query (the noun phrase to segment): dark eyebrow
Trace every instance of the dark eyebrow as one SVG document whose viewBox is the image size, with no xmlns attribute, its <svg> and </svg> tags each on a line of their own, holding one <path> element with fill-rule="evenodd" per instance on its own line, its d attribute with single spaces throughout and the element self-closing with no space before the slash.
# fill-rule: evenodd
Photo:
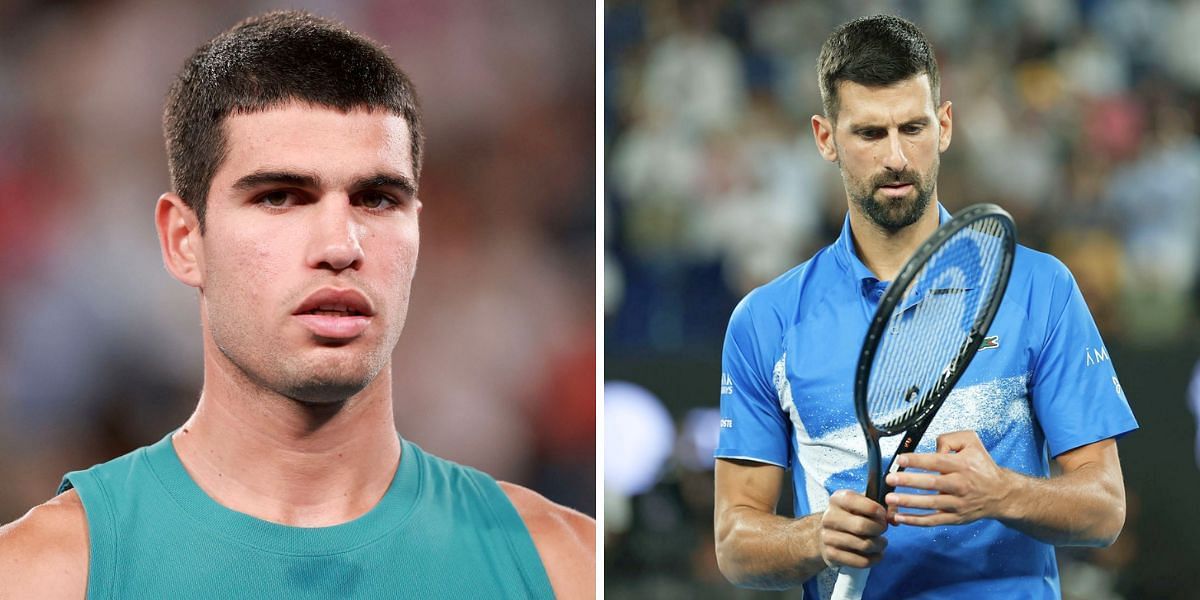
<svg viewBox="0 0 1200 600">
<path fill-rule="evenodd" d="M 260 187 L 267 184 L 283 185 L 306 188 L 320 188 L 320 178 L 314 175 L 285 171 L 258 171 L 242 177 L 233 184 L 232 189 L 239 191 L 244 191 Z"/>
<path fill-rule="evenodd" d="M 417 189 L 415 182 L 410 178 L 403 175 L 379 173 L 374 175 L 356 180 L 352 185 L 352 189 L 357 190 L 387 188 L 395 188 L 410 196 L 415 196 Z"/>
<path fill-rule="evenodd" d="M 233 184 L 233 189 L 239 191 L 251 190 L 266 185 L 283 185 L 301 188 L 318 189 L 322 188 L 322 181 L 317 175 L 287 171 L 258 171 L 242 177 Z M 353 181 L 352 190 L 374 189 L 391 187 L 398 189 L 408 195 L 412 196 L 416 195 L 416 184 L 412 179 L 404 175 L 384 173 L 379 173 Z"/>
<path fill-rule="evenodd" d="M 852 132 L 857 133 L 868 130 L 881 129 L 887 129 L 885 125 L 869 124 L 871 123 L 864 124 L 852 123 L 848 126 Z M 924 126 L 928 126 L 932 120 L 927 116 L 921 116 L 901 123 L 898 127 L 903 127 L 915 125 Z"/>
</svg>

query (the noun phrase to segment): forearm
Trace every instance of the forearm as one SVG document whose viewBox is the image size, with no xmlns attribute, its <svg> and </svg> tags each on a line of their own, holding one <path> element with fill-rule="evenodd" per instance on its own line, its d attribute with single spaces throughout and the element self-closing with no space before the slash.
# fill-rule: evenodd
<svg viewBox="0 0 1200 600">
<path fill-rule="evenodd" d="M 821 514 L 814 514 L 798 519 L 787 518 L 746 507 L 735 507 L 727 510 L 718 521 L 716 546 L 719 568 L 729 581 L 741 587 L 778 590 L 798 586 L 826 567 L 820 552 L 818 536 L 821 523 Z"/>
<path fill-rule="evenodd" d="M 1115 478 L 1098 467 L 1091 465 L 1085 465 L 1074 471 L 1047 479 L 1030 477 L 1010 471 L 1006 497 L 998 501 L 998 520 L 1009 526 L 1046 543 L 1065 546 L 1105 546 L 1114 542 L 1123 527 L 1125 515 L 1125 500 L 1124 487 L 1118 470 Z"/>
</svg>

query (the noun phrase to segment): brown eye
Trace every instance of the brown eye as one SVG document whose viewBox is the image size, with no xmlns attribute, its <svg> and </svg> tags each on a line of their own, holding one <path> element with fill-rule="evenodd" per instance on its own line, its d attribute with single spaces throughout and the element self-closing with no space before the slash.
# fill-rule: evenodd
<svg viewBox="0 0 1200 600">
<path fill-rule="evenodd" d="M 259 198 L 259 202 L 274 207 L 283 207 L 289 204 L 289 200 L 293 194 L 284 190 L 277 190 L 265 194 Z"/>
<path fill-rule="evenodd" d="M 386 194 L 378 192 L 365 192 L 359 195 L 359 204 L 366 208 L 374 209 L 389 208 L 399 204 L 393 198 Z"/>
</svg>

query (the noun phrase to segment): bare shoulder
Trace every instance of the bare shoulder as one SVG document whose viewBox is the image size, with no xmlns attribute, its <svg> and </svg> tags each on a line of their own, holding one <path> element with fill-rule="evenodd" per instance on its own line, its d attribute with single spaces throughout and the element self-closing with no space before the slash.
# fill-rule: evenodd
<svg viewBox="0 0 1200 600">
<path fill-rule="evenodd" d="M 596 523 L 591 517 L 552 502 L 539 494 L 521 486 L 505 482 L 498 482 L 521 516 L 530 532 L 554 589 L 556 597 L 562 599 L 595 598 L 595 557 Z"/>
<path fill-rule="evenodd" d="M 0 583 L 0 598 L 79 599 L 86 596 L 88 550 L 87 525 L 85 512 L 76 490 L 70 490 L 32 509 L 21 518 L 0 528 Z"/>
</svg>

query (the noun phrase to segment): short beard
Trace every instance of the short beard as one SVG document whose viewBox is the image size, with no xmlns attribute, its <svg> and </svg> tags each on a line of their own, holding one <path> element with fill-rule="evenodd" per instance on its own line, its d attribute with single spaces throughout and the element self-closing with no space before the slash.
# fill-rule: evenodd
<svg viewBox="0 0 1200 600">
<path fill-rule="evenodd" d="M 865 189 L 848 179 L 843 169 L 843 175 L 852 200 L 869 220 L 885 232 L 893 234 L 915 223 L 925 214 L 935 191 L 939 164 L 935 162 L 930 170 L 928 178 L 922 178 L 919 173 L 908 170 L 897 172 L 888 171 L 872 179 Z M 892 206 L 875 199 L 874 194 L 880 186 L 896 183 L 910 183 L 916 192 L 916 198 L 910 203 L 902 199 Z"/>
</svg>

